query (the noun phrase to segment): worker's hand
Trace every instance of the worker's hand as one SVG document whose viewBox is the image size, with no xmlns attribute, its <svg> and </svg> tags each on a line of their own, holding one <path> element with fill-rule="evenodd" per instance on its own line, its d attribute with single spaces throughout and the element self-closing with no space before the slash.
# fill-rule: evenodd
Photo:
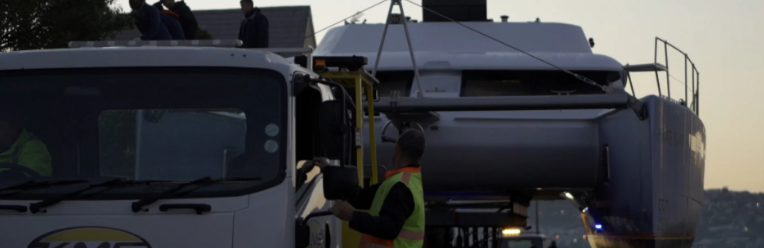
<svg viewBox="0 0 764 248">
<path fill-rule="evenodd" d="M 330 209 L 331 214 L 332 213 L 340 219 L 346 221 L 350 221 L 355 210 L 352 206 L 352 205 L 345 201 L 335 201 L 335 202 L 334 206 Z"/>
<path fill-rule="evenodd" d="M 322 169 L 328 165 L 328 158 L 318 157 L 313 159 L 314 166 L 316 166 Z"/>
</svg>

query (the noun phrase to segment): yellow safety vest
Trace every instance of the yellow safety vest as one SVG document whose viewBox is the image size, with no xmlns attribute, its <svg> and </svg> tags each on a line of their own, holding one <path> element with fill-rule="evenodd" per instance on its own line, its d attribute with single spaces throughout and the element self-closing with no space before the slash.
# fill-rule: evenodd
<svg viewBox="0 0 764 248">
<path fill-rule="evenodd" d="M 387 248 L 391 247 L 400 248 L 419 248 L 423 247 L 425 224 L 425 211 L 423 195 L 423 191 L 420 168 L 407 167 L 399 170 L 387 172 L 387 178 L 380 186 L 377 190 L 369 212 L 373 216 L 378 216 L 384 201 L 391 188 L 398 182 L 403 182 L 411 192 L 414 198 L 415 207 L 413 212 L 406 220 L 401 231 L 394 240 L 388 240 L 375 237 L 367 234 L 363 234 L 358 248 Z"/>
<path fill-rule="evenodd" d="M 39 140 L 32 134 L 23 129 L 19 137 L 7 151 L 0 153 L 0 163 L 11 163 L 25 166 L 37 172 L 42 176 L 50 176 L 52 172 L 51 163 L 51 158 L 46 146 L 43 142 Z M 0 169 L 1 172 L 6 169 Z"/>
</svg>

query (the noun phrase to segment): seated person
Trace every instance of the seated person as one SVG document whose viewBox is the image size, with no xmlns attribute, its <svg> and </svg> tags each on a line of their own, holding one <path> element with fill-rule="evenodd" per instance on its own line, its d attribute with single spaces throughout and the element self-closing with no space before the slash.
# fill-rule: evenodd
<svg viewBox="0 0 764 248">
<path fill-rule="evenodd" d="M 169 32 L 161 20 L 159 10 L 152 6 L 145 3 L 145 0 L 130 0 L 129 2 L 133 11 L 131 15 L 133 15 L 135 20 L 135 25 L 142 34 L 140 38 L 142 40 L 173 40 Z"/>
<path fill-rule="evenodd" d="M 153 6 L 159 10 L 160 14 L 160 19 L 163 24 L 166 28 L 171 36 L 173 40 L 186 40 L 186 37 L 184 35 L 184 31 L 180 21 L 179 20 L 179 15 L 172 11 L 168 10 L 164 10 L 160 1 L 153 5 Z"/>
<path fill-rule="evenodd" d="M 25 124 L 25 116 L 22 110 L 12 104 L 2 103 L 0 106 L 0 164 L 14 164 L 27 167 L 37 172 L 42 176 L 50 176 L 52 171 L 51 164 L 51 157 L 45 144 L 41 141 L 37 139 L 34 135 L 23 128 Z M 4 168 L 0 168 L 0 178 L 22 178 L 26 177 L 22 172 L 15 170 L 9 170 Z"/>
</svg>

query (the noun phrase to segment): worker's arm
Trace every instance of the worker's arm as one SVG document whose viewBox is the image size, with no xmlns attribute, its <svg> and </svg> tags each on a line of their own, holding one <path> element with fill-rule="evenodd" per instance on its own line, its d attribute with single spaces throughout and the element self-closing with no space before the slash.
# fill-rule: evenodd
<svg viewBox="0 0 764 248">
<path fill-rule="evenodd" d="M 354 199 L 348 201 L 354 208 L 359 209 L 365 210 L 370 208 L 375 195 L 378 188 L 379 188 L 380 184 L 376 184 L 368 187 L 363 188 L 357 185 L 356 193 L 357 197 Z M 296 179 L 301 186 L 300 180 L 305 180 L 306 176 L 305 177 L 306 172 L 298 169 Z"/>
<path fill-rule="evenodd" d="M 368 187 L 363 188 L 358 185 L 356 190 L 357 194 L 356 199 L 348 201 L 354 208 L 359 209 L 365 210 L 370 208 L 375 195 L 378 188 L 379 188 L 380 184 L 376 184 Z M 327 165 L 329 161 L 325 158 L 314 158 L 313 163 L 321 169 L 323 174 L 323 170 Z"/>
<path fill-rule="evenodd" d="M 42 141 L 36 140 L 26 142 L 20 151 L 19 158 L 19 165 L 25 166 L 32 169 L 38 173 L 42 176 L 50 176 L 52 172 L 51 163 L 51 157 L 45 145 Z"/>
<path fill-rule="evenodd" d="M 405 184 L 398 182 L 391 189 L 384 201 L 378 216 L 373 216 L 366 212 L 354 211 L 350 220 L 349 227 L 362 233 L 389 240 L 396 239 L 406 220 L 413 212 L 415 204 L 413 196 Z"/>
<path fill-rule="evenodd" d="M 156 8 L 152 7 L 150 8 L 144 8 L 146 21 L 148 26 L 146 31 L 141 38 L 141 40 L 149 40 L 155 36 L 159 32 L 160 26 L 161 21 L 159 16 L 159 12 Z"/>
<path fill-rule="evenodd" d="M 370 209 L 373 200 L 377 190 L 381 184 L 375 184 L 364 188 L 358 187 L 358 196 L 356 199 L 348 201 L 354 208 L 359 209 L 365 210 Z"/>
</svg>

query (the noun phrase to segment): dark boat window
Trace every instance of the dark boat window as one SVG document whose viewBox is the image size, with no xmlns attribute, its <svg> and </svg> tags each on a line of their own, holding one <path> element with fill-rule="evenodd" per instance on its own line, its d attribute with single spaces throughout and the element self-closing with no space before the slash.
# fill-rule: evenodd
<svg viewBox="0 0 764 248">
<path fill-rule="evenodd" d="M 540 95 L 559 95 L 600 94 L 604 93 L 600 88 L 587 84 L 571 75 L 561 71 L 543 71 L 537 70 L 515 71 L 500 71 L 463 71 L 462 80 L 461 96 L 465 97 L 488 96 L 517 96 Z M 576 71 L 576 73 L 592 80 L 602 85 L 618 80 L 620 76 L 619 72 L 611 71 Z"/>
<path fill-rule="evenodd" d="M 409 97 L 411 90 L 412 84 L 414 77 L 414 71 L 381 71 L 377 73 L 376 77 L 380 83 L 379 90 L 379 97 L 389 97 L 393 91 L 399 91 L 400 95 L 397 97 Z"/>
</svg>

